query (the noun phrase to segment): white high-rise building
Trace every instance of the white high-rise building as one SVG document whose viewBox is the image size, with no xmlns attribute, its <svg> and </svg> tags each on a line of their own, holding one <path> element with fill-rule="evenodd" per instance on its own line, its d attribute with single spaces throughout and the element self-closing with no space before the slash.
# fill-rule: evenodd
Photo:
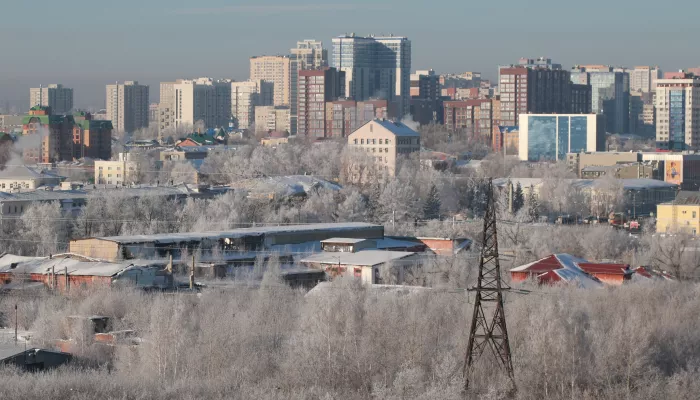
<svg viewBox="0 0 700 400">
<path fill-rule="evenodd" d="M 141 85 L 136 81 L 126 81 L 122 84 L 117 83 L 106 86 L 106 106 L 107 118 L 112 121 L 113 127 L 116 131 L 119 131 L 132 133 L 138 129 L 148 127 L 149 121 L 149 86 L 145 85 Z"/>
<path fill-rule="evenodd" d="M 174 91 L 174 85 L 183 82 L 182 78 L 172 82 L 160 82 L 160 93 L 158 111 L 158 133 L 161 138 L 166 134 L 170 134 L 174 133 L 175 127 L 175 114 Z"/>
<path fill-rule="evenodd" d="M 289 106 L 291 102 L 291 58 L 288 56 L 258 56 L 250 58 L 250 80 L 253 81 L 265 80 L 274 84 L 274 106 Z"/>
<path fill-rule="evenodd" d="M 65 88 L 60 84 L 49 84 L 47 87 L 30 88 L 30 108 L 39 105 L 39 106 L 50 107 L 53 114 L 69 114 L 73 108 L 73 88 Z"/>
<path fill-rule="evenodd" d="M 630 75 L 630 92 L 654 93 L 657 80 L 662 78 L 662 72 L 658 66 L 637 66 L 628 71 Z"/>
<path fill-rule="evenodd" d="M 341 71 L 345 72 L 346 85 L 345 90 L 346 95 L 360 101 L 372 98 L 386 99 L 391 102 L 398 102 L 400 115 L 409 114 L 410 100 L 411 43 L 408 38 L 391 36 L 385 37 L 360 37 L 352 34 L 337 37 L 332 40 L 333 47 L 332 66 Z"/>
<path fill-rule="evenodd" d="M 274 87 L 273 83 L 261 80 L 250 80 L 241 82 L 233 82 L 230 84 L 231 100 L 231 116 L 234 118 L 236 127 L 240 129 L 248 129 L 255 121 L 255 107 L 273 105 L 273 93 Z"/>
<path fill-rule="evenodd" d="M 658 148 L 668 150 L 681 150 L 700 147 L 700 77 L 686 74 L 682 77 L 671 79 L 657 79 L 656 84 L 656 140 Z"/>
<path fill-rule="evenodd" d="M 227 126 L 231 116 L 231 99 L 230 80 L 216 80 L 204 77 L 191 80 L 181 80 L 173 84 L 171 106 L 173 110 L 173 119 L 175 128 L 193 125 L 199 121 L 203 121 L 205 128 L 218 128 Z M 169 90 L 168 85 L 164 89 Z"/>
<path fill-rule="evenodd" d="M 296 134 L 297 125 L 298 103 L 298 79 L 299 71 L 304 70 L 313 70 L 322 68 L 328 66 L 328 54 L 327 50 L 323 48 L 323 42 L 314 40 L 306 40 L 297 42 L 297 47 L 290 49 L 291 59 L 291 63 L 290 72 L 291 76 L 290 81 L 291 88 L 290 95 L 290 114 L 291 134 Z"/>
</svg>

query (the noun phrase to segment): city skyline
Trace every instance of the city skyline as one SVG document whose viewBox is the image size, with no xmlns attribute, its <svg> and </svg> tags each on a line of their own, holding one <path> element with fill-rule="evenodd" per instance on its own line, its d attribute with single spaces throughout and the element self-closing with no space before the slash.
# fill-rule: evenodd
<svg viewBox="0 0 700 400">
<path fill-rule="evenodd" d="M 136 80 L 155 89 L 160 82 L 201 76 L 247 80 L 249 56 L 287 54 L 298 40 L 319 39 L 330 51 L 332 38 L 346 33 L 407 36 L 412 42 L 412 70 L 432 68 L 440 74 L 479 70 L 486 79 L 495 80 L 498 65 L 513 63 L 520 57 L 546 56 L 568 68 L 576 64 L 598 63 L 631 67 L 638 65 L 657 65 L 668 71 L 700 66 L 700 60 L 690 53 L 675 50 L 689 44 L 696 25 L 690 23 L 691 13 L 674 15 L 674 26 L 662 24 L 651 31 L 639 26 L 639 21 L 650 20 L 661 21 L 673 11 L 636 5 L 605 3 L 605 13 L 598 12 L 597 0 L 576 12 L 576 20 L 571 20 L 571 10 L 554 8 L 548 3 L 530 4 L 509 2 L 505 16 L 498 14 L 504 5 L 469 5 L 444 1 L 442 5 L 392 1 L 343 3 L 334 0 L 319 4 L 289 5 L 281 2 L 247 3 L 231 6 L 222 1 L 203 1 L 194 8 L 183 1 L 144 4 L 129 0 L 96 10 L 93 18 L 82 24 L 62 24 L 61 20 L 82 4 L 82 0 L 73 0 L 63 3 L 41 5 L 43 13 L 32 13 L 35 4 L 16 3 L 6 6 L 7 12 L 19 15 L 34 15 L 35 28 L 17 36 L 18 27 L 26 28 L 26 21 L 10 19 L 0 27 L 0 32 L 14 39 L 3 43 L 4 54 L 15 55 L 5 59 L 0 77 L 0 106 L 10 104 L 21 109 L 26 105 L 28 88 L 55 83 L 74 88 L 76 108 L 104 107 L 103 86 L 117 81 Z M 47 47 L 41 53 L 28 50 L 47 37 L 66 45 Z M 425 24 L 422 16 L 433 14 L 436 6 L 447 11 L 433 24 Z M 497 17 L 499 24 L 493 24 L 494 18 L 473 18 L 474 14 Z M 185 23 L 206 29 L 180 29 Z M 158 101 L 157 90 L 151 90 L 151 102 Z M 262 18 L 267 29 L 254 29 Z M 519 11 L 526 9 L 528 18 L 521 20 Z M 114 57 L 114 52 L 132 55 L 128 57 Z M 680 36 L 677 26 L 687 26 Z M 234 18 L 237 24 L 224 24 Z M 96 27 L 102 34 L 93 34 Z M 472 35 L 480 41 L 468 39 Z"/>
</svg>

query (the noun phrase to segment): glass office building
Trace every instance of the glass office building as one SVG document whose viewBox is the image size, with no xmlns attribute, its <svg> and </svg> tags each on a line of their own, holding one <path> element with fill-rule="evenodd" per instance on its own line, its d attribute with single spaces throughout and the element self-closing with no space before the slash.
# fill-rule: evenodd
<svg viewBox="0 0 700 400">
<path fill-rule="evenodd" d="M 566 160 L 566 153 L 576 153 L 584 151 L 601 151 L 605 141 L 601 139 L 601 135 L 604 139 L 604 131 L 599 132 L 599 126 L 601 118 L 593 114 L 582 114 L 559 115 L 555 114 L 543 115 L 528 114 L 520 116 L 520 129 L 519 154 L 521 160 L 534 161 L 549 161 Z"/>
</svg>

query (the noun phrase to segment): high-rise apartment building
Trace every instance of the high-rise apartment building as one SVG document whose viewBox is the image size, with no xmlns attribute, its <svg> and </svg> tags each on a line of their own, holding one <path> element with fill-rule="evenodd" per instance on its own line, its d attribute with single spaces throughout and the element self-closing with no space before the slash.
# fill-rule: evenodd
<svg viewBox="0 0 700 400">
<path fill-rule="evenodd" d="M 662 78 L 662 70 L 657 66 L 636 66 L 633 70 L 628 71 L 630 76 L 630 92 L 654 93 L 657 80 Z"/>
<path fill-rule="evenodd" d="M 499 72 L 498 77 L 498 88 L 500 94 L 501 88 L 501 69 L 520 68 L 530 69 L 547 70 L 562 70 L 561 64 L 553 63 L 551 59 L 544 57 L 539 57 L 534 59 L 530 58 L 520 58 L 517 64 L 501 65 L 498 68 Z M 517 123 L 517 117 L 516 119 L 516 125 Z"/>
<path fill-rule="evenodd" d="M 35 146 L 26 146 L 22 149 L 23 153 L 23 158 L 26 163 L 51 163 L 61 161 L 71 161 L 73 158 L 73 135 L 75 126 L 75 122 L 72 115 L 52 114 L 50 107 L 34 106 L 23 119 L 23 136 L 36 135 L 40 136 L 39 143 Z"/>
<path fill-rule="evenodd" d="M 332 40 L 333 47 L 332 66 L 340 71 L 345 72 L 345 93 L 349 97 L 359 101 L 375 98 L 399 103 L 400 117 L 409 113 L 410 98 L 411 43 L 408 38 L 391 36 L 387 37 L 360 37 L 352 34 L 337 37 Z"/>
<path fill-rule="evenodd" d="M 107 118 L 112 121 L 114 129 L 118 131 L 132 133 L 138 129 L 148 127 L 149 119 L 149 86 L 145 85 L 141 85 L 136 81 L 126 81 L 122 84 L 111 84 L 106 86 L 106 104 Z"/>
<path fill-rule="evenodd" d="M 151 103 L 149 106 L 149 127 L 157 127 L 159 123 L 159 104 L 157 103 Z"/>
<path fill-rule="evenodd" d="M 182 126 L 189 126 L 201 121 L 206 128 L 220 128 L 228 125 L 231 115 L 231 81 L 225 80 L 216 80 L 207 77 L 190 80 L 183 80 L 173 85 L 173 98 L 174 120 L 175 128 Z"/>
<path fill-rule="evenodd" d="M 412 74 L 410 79 L 410 96 L 413 98 L 436 100 L 440 98 L 441 94 L 440 81 L 440 76 L 436 74 L 434 70 L 430 69 L 431 70 L 419 70 Z"/>
<path fill-rule="evenodd" d="M 630 93 L 630 113 L 629 132 L 638 135 L 645 137 L 654 137 L 656 132 L 655 123 L 655 114 L 654 97 L 655 93 L 651 92 L 634 91 Z M 654 86 L 656 86 L 656 82 L 654 82 Z"/>
<path fill-rule="evenodd" d="M 303 135 L 315 137 L 324 137 L 326 134 L 326 102 L 335 100 L 344 96 L 344 87 L 343 82 L 345 82 L 344 72 L 331 68 L 326 67 L 318 70 L 303 70 L 299 72 L 298 87 L 298 106 L 297 133 Z"/>
<path fill-rule="evenodd" d="M 161 138 L 167 134 L 171 134 L 175 132 L 175 123 L 174 118 L 175 114 L 174 97 L 174 85 L 183 81 L 181 79 L 173 82 L 160 82 L 160 101 L 158 107 L 158 134 Z"/>
<path fill-rule="evenodd" d="M 241 82 L 233 82 L 230 84 L 231 90 L 231 116 L 233 117 L 235 127 L 239 129 L 249 129 L 255 122 L 255 106 L 266 106 L 273 105 L 274 87 L 274 83 L 261 80 L 254 81 L 250 80 Z"/>
<path fill-rule="evenodd" d="M 73 88 L 65 88 L 60 84 L 49 84 L 47 87 L 30 88 L 30 108 L 35 106 L 50 107 L 53 114 L 69 114 L 73 108 Z"/>
<path fill-rule="evenodd" d="M 696 149 L 700 147 L 700 77 L 696 77 L 690 74 L 685 74 L 677 78 L 657 80 L 656 93 L 656 142 L 658 148 L 666 150 L 681 150 L 689 148 Z"/>
<path fill-rule="evenodd" d="M 99 120 L 93 119 L 91 114 L 86 112 L 78 112 L 73 115 L 75 125 L 73 131 L 73 159 L 89 158 L 97 160 L 109 160 L 111 157 L 112 133 L 113 127 L 111 121 Z"/>
<path fill-rule="evenodd" d="M 619 133 L 629 133 L 629 92 L 630 80 L 629 73 L 622 70 L 603 65 L 575 66 L 571 73 L 571 81 L 578 84 L 587 84 L 591 86 L 591 105 L 593 113 L 605 115 L 606 132 Z"/>
<path fill-rule="evenodd" d="M 325 112 L 326 120 L 326 137 L 346 137 L 364 124 L 374 119 L 389 119 L 396 116 L 395 104 L 390 103 L 386 100 L 368 100 L 363 102 L 359 102 L 348 99 L 330 101 L 326 103 L 326 108 Z"/>
<path fill-rule="evenodd" d="M 533 58 L 520 58 L 517 65 L 522 67 L 535 69 L 539 68 L 541 69 L 560 70 L 562 69 L 562 65 L 558 63 L 553 63 L 552 59 L 544 57 Z"/>
<path fill-rule="evenodd" d="M 432 123 L 438 123 L 442 121 L 442 102 L 441 93 L 440 76 L 436 74 L 434 70 L 419 70 L 411 75 L 410 102 L 410 113 L 414 121 L 422 125 L 426 125 Z"/>
<path fill-rule="evenodd" d="M 499 83 L 500 89 L 500 112 L 501 116 L 499 124 L 505 126 L 518 126 L 520 115 L 530 113 L 585 113 L 589 111 L 588 103 L 585 99 L 587 88 L 579 87 L 572 84 L 569 71 L 557 69 L 541 68 L 536 69 L 519 66 L 500 67 L 499 73 L 500 79 Z"/>
<path fill-rule="evenodd" d="M 250 80 L 253 81 L 265 80 L 274 84 L 274 94 L 273 105 L 278 106 L 291 105 L 291 58 L 288 56 L 258 56 L 250 58 Z"/>
<path fill-rule="evenodd" d="M 493 114 L 492 101 L 489 99 L 475 99 L 477 100 L 453 101 L 446 101 L 443 103 L 444 111 L 444 126 L 447 131 L 453 133 L 469 135 L 475 138 L 482 138 L 483 142 L 490 145 L 493 125 Z"/>
<path fill-rule="evenodd" d="M 291 75 L 290 82 L 290 110 L 291 114 L 290 121 L 292 134 L 296 134 L 297 123 L 298 83 L 298 73 L 302 70 L 311 70 L 323 68 L 328 66 L 328 54 L 327 50 L 323 48 L 323 42 L 314 40 L 304 40 L 297 43 L 296 48 L 290 49 L 291 64 L 290 71 Z"/>
</svg>

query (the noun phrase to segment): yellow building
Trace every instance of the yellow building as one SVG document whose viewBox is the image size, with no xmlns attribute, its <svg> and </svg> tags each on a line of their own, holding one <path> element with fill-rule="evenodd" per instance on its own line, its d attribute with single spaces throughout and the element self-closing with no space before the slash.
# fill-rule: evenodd
<svg viewBox="0 0 700 400">
<path fill-rule="evenodd" d="M 696 196 L 692 196 L 674 201 L 657 205 L 657 233 L 671 233 L 682 232 L 696 235 L 700 230 L 700 197 Z"/>
</svg>

